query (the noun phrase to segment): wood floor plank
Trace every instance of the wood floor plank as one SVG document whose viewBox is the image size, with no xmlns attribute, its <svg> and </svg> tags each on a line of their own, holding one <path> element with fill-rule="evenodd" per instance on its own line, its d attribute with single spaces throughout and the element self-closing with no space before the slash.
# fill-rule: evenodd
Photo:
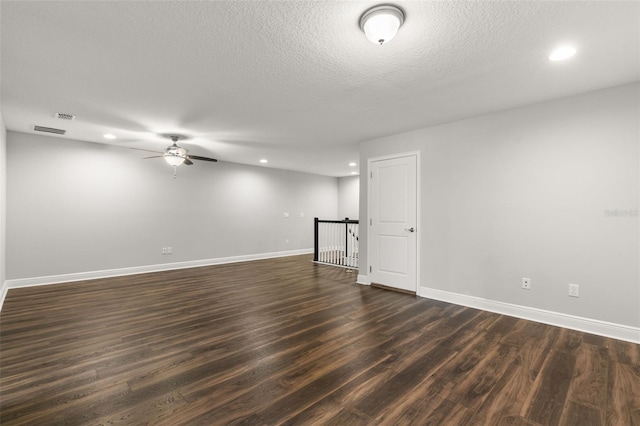
<svg viewBox="0 0 640 426">
<path fill-rule="evenodd" d="M 391 405 L 406 392 L 410 392 L 428 376 L 432 374 L 444 363 L 455 355 L 445 346 L 437 346 L 417 359 L 406 368 L 385 382 L 382 387 L 375 389 L 359 402 L 355 405 L 357 409 L 373 417 L 378 417 L 387 407 Z"/>
<path fill-rule="evenodd" d="M 610 361 L 608 353 L 606 348 L 599 348 L 590 344 L 582 344 L 576 356 L 576 366 L 575 366 L 567 397 L 571 401 L 602 411 L 606 411 L 607 401 L 607 394 L 608 372 Z"/>
<path fill-rule="evenodd" d="M 449 397 L 461 406 L 475 410 L 479 408 L 486 399 L 493 388 L 511 364 L 515 362 L 518 355 L 518 348 L 510 345 L 499 344 L 493 347 L 485 353 L 485 355 L 481 362 L 472 370 L 468 373 L 465 379 L 452 391 L 456 398 Z"/>
<path fill-rule="evenodd" d="M 0 317 L 0 424 L 5 425 L 44 424 L 93 425 L 190 425 L 194 424 L 297 425 L 424 425 L 640 425 L 640 345 L 624 342 L 437 301 L 355 284 L 356 275 L 343 269 L 313 263 L 308 255 L 9 290 Z"/>
<path fill-rule="evenodd" d="M 319 423 L 328 426 L 341 426 L 345 425 L 354 426 L 364 426 L 371 425 L 373 422 L 371 418 L 365 415 L 354 410 L 347 409 L 343 409 L 333 417 L 329 419 L 325 422 Z M 293 425 L 301 423 L 290 423 Z"/>
<path fill-rule="evenodd" d="M 114 425 L 147 424 L 151 423 L 150 419 L 156 420 L 170 417 L 174 412 L 187 405 L 186 402 L 178 392 L 170 392 L 153 400 L 145 401 L 121 411 L 110 412 L 102 417 L 88 421 L 87 424 L 99 426 Z"/>
<path fill-rule="evenodd" d="M 442 385 L 439 381 L 440 372 L 445 368 L 444 366 L 439 369 L 437 374 L 432 375 L 415 387 L 412 392 L 403 393 L 393 404 L 388 406 L 378 414 L 376 421 L 382 424 L 399 425 L 423 424 L 432 414 L 444 399 L 447 393 L 442 391 Z"/>
<path fill-rule="evenodd" d="M 397 373 L 387 366 L 388 361 L 384 361 L 361 374 L 334 391 L 324 399 L 311 406 L 289 421 L 293 421 L 298 418 L 304 418 L 313 415 L 314 412 L 321 410 L 325 402 L 339 405 L 341 407 L 348 407 L 352 409 L 357 402 L 364 398 L 373 389 L 379 388 L 393 376 Z M 354 409 L 354 412 L 363 413 Z"/>
<path fill-rule="evenodd" d="M 615 362 L 609 363 L 608 386 L 608 402 L 606 414 L 606 424 L 619 426 L 626 425 L 640 425 L 640 369 L 631 366 L 626 364 Z"/>
<path fill-rule="evenodd" d="M 575 356 L 581 346 L 584 334 L 578 331 L 567 329 L 560 329 L 559 335 L 556 341 L 553 346 L 553 349 L 557 352 L 561 352 Z"/>
<path fill-rule="evenodd" d="M 634 345 L 634 344 L 613 339 L 606 339 L 606 345 L 611 360 L 621 364 L 624 364 L 636 367 L 640 367 L 640 345 Z"/>
<path fill-rule="evenodd" d="M 541 371 L 532 395 L 532 401 L 528 411 L 526 417 L 540 424 L 547 425 L 553 425 L 558 423 L 565 407 L 565 402 L 572 377 L 575 364 L 575 357 L 563 352 L 552 351 Z"/>
<path fill-rule="evenodd" d="M 489 425 L 498 424 L 515 424 L 520 416 L 523 407 L 533 383 L 529 370 L 522 360 L 521 356 L 519 356 L 511 363 L 510 363 L 502 376 L 489 393 L 475 412 L 473 418 L 472 424 L 485 424 Z"/>
<path fill-rule="evenodd" d="M 576 403 L 577 402 L 569 401 L 561 419 L 559 424 L 569 426 L 573 425 L 588 426 L 596 426 L 605 425 L 604 420 L 603 413 L 598 409 Z"/>
<path fill-rule="evenodd" d="M 417 419 L 417 424 L 426 425 L 441 425 L 446 424 L 459 425 L 463 425 L 468 423 L 473 414 L 472 411 L 461 405 L 446 399 L 444 399 L 430 412 L 423 418 Z"/>
</svg>

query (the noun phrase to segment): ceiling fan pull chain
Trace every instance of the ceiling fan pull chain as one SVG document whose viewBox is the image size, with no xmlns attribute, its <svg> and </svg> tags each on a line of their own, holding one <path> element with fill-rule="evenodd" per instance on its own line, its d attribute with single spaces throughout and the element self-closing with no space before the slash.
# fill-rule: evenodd
<svg viewBox="0 0 640 426">
<path fill-rule="evenodd" d="M 174 166 L 174 172 L 173 179 L 176 179 L 177 171 L 177 166 Z"/>
</svg>

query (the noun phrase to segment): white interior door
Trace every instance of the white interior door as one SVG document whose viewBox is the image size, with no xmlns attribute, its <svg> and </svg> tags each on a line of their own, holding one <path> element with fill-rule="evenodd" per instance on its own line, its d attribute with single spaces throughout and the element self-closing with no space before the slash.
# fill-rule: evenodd
<svg viewBox="0 0 640 426">
<path fill-rule="evenodd" d="M 369 260 L 370 282 L 413 292 L 417 290 L 417 155 L 401 157 L 370 162 L 370 229 Z"/>
</svg>

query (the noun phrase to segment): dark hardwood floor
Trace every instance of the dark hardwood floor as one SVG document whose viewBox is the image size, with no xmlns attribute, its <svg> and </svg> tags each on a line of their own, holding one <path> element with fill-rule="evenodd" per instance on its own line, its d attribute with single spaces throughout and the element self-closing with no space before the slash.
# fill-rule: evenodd
<svg viewBox="0 0 640 426">
<path fill-rule="evenodd" d="M 335 267 L 313 264 L 308 256 L 294 257 L 10 290 L 0 316 L 0 421 L 1 425 L 116 424 L 197 425 L 240 424 L 417 425 L 640 425 L 640 350 L 638 345 L 356 284 L 356 274 Z"/>
</svg>

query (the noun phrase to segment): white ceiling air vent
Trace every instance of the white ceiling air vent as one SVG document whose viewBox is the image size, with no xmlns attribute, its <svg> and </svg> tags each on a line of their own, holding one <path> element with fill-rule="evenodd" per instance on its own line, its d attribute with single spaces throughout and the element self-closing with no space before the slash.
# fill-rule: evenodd
<svg viewBox="0 0 640 426">
<path fill-rule="evenodd" d="M 74 120 L 76 116 L 72 114 L 62 113 L 55 113 L 55 117 L 59 119 L 66 120 Z"/>
<path fill-rule="evenodd" d="M 50 133 L 58 134 L 63 136 L 66 132 L 66 130 L 59 129 L 41 126 L 35 125 L 33 129 L 35 131 Z"/>
</svg>

